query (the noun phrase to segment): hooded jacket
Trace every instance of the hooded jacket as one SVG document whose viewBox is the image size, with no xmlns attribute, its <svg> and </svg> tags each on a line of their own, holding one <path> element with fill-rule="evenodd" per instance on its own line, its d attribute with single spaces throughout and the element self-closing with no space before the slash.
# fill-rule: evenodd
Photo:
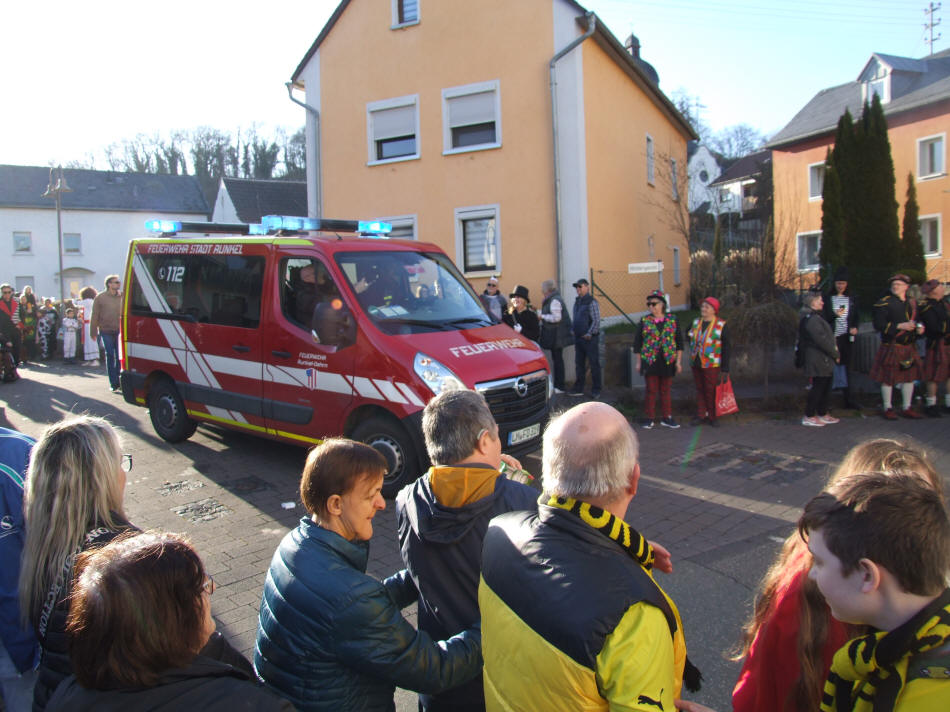
<svg viewBox="0 0 950 712">
<path fill-rule="evenodd" d="M 509 480 L 494 469 L 486 465 L 471 467 L 432 467 L 427 474 L 401 490 L 396 499 L 397 526 L 402 558 L 419 592 L 418 627 L 434 638 L 443 639 L 469 628 L 480 619 L 477 596 L 481 565 L 482 542 L 490 520 L 497 515 L 518 510 L 537 511 L 538 492 L 531 487 Z M 468 684 L 424 700 L 427 709 L 484 709 L 481 675 Z"/>
</svg>

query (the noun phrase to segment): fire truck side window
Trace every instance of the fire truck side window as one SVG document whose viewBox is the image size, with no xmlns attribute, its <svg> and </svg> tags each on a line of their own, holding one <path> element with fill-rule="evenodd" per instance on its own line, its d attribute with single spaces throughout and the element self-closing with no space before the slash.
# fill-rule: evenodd
<svg viewBox="0 0 950 712">
<path fill-rule="evenodd" d="M 139 313 L 174 313 L 189 317 L 196 322 L 257 329 L 260 319 L 262 282 L 265 258 L 234 255 L 190 255 L 184 256 L 144 255 L 143 259 L 146 265 L 148 277 L 153 283 L 152 288 L 143 290 L 137 279 L 133 285 L 133 309 Z"/>
<path fill-rule="evenodd" d="M 328 270 L 322 262 L 305 258 L 289 258 L 282 261 L 281 268 L 282 296 L 282 308 L 286 317 L 306 329 L 310 330 L 315 308 L 318 304 L 340 298 L 340 293 Z"/>
</svg>

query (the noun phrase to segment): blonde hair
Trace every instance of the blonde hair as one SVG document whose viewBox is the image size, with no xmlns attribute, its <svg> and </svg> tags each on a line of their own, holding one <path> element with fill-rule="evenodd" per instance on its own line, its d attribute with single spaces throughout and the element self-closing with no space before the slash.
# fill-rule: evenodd
<svg viewBox="0 0 950 712">
<path fill-rule="evenodd" d="M 814 581 L 806 577 L 803 582 L 798 603 L 799 621 L 796 650 L 800 671 L 799 677 L 789 691 L 783 710 L 818 709 L 823 685 L 827 672 L 823 665 L 823 649 L 828 639 L 830 612 Z M 868 472 L 881 472 L 888 475 L 909 474 L 921 478 L 944 499 L 942 482 L 929 457 L 923 450 L 904 442 L 888 438 L 877 438 L 860 443 L 849 450 L 827 481 L 824 490 L 835 495 L 852 475 Z M 748 655 L 751 646 L 761 628 L 772 619 L 777 599 L 797 577 L 809 571 L 812 560 L 806 545 L 796 529 L 786 540 L 777 558 L 762 579 L 752 615 L 743 630 L 740 652 L 733 659 L 741 659 Z"/>
<path fill-rule="evenodd" d="M 67 418 L 48 427 L 33 448 L 24 491 L 24 517 L 27 531 L 20 574 L 20 604 L 23 617 L 36 626 L 49 592 L 63 572 L 66 559 L 82 546 L 86 533 L 96 526 L 118 529 L 116 515 L 124 518 L 120 439 L 111 424 L 102 418 L 86 414 Z M 67 580 L 60 596 L 64 595 Z"/>
</svg>

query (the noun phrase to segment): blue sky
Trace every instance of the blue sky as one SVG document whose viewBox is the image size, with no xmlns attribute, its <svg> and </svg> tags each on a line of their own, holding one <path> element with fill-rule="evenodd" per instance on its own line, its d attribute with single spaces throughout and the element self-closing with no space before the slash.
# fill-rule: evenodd
<svg viewBox="0 0 950 712">
<path fill-rule="evenodd" d="M 39 165 L 96 157 L 96 168 L 107 168 L 100 155 L 108 144 L 137 135 L 207 126 L 232 131 L 257 125 L 265 135 L 279 125 L 293 130 L 304 122 L 303 111 L 290 102 L 283 86 L 337 4 L 336 0 L 271 0 L 258 6 L 253 17 L 222 0 L 166 0 L 147 13 L 125 0 L 48 0 L 36 3 L 12 2 L 4 9 L 6 34 L 0 45 L 0 100 L 4 106 L 0 144 L 0 163 Z M 924 0 L 713 0 L 588 0 L 580 3 L 595 12 L 621 42 L 633 31 L 642 43 L 641 56 L 657 68 L 661 88 L 669 95 L 680 88 L 701 99 L 701 118 L 715 130 L 743 122 L 767 134 L 776 132 L 820 89 L 855 79 L 873 51 L 916 57 L 926 54 Z M 942 24 L 944 38 L 935 43 L 935 52 L 950 47 L 950 18 Z M 420 0 L 423 23 L 426 4 L 440 0 Z M 950 16 L 950 4 L 936 16 Z"/>
</svg>

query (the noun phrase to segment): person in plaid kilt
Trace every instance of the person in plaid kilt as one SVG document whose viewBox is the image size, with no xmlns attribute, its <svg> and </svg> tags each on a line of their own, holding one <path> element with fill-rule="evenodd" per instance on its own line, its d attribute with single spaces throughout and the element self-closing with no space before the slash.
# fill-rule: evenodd
<svg viewBox="0 0 950 712">
<path fill-rule="evenodd" d="M 940 382 L 945 381 L 943 412 L 950 413 L 950 306 L 944 299 L 945 288 L 938 280 L 932 279 L 922 284 L 921 291 L 925 298 L 920 307 L 920 321 L 924 324 L 927 349 L 923 369 L 923 378 L 926 382 L 925 413 L 931 417 L 940 417 L 941 411 L 937 404 L 937 395 Z"/>
<path fill-rule="evenodd" d="M 883 415 L 886 420 L 897 420 L 897 414 L 892 406 L 892 395 L 895 384 L 900 387 L 902 398 L 902 409 L 899 414 L 912 420 L 924 417 L 911 408 L 914 384 L 922 376 L 922 365 L 915 343 L 919 334 L 923 333 L 923 325 L 917 323 L 918 310 L 914 300 L 907 298 L 907 291 L 911 280 L 906 274 L 895 274 L 889 280 L 890 293 L 878 300 L 873 307 L 873 325 L 880 334 L 882 342 L 870 372 L 871 379 L 881 384 Z"/>
</svg>

